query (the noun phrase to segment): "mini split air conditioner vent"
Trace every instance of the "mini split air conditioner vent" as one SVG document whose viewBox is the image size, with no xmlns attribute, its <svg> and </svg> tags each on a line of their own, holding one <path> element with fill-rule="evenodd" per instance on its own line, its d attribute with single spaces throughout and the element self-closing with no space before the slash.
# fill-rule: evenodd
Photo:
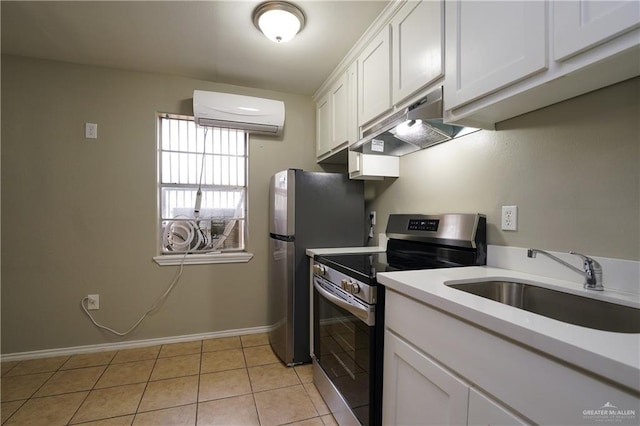
<svg viewBox="0 0 640 426">
<path fill-rule="evenodd" d="M 196 123 L 202 126 L 213 126 L 239 129 L 251 133 L 276 136 L 281 135 L 284 126 L 285 114 L 285 104 L 281 101 L 224 93 L 195 90 L 193 98 L 193 106 Z"/>
</svg>

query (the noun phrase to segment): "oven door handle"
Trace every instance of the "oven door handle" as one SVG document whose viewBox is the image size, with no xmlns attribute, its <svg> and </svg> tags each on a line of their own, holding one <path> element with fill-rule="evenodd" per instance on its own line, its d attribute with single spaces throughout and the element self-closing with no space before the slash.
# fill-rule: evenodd
<svg viewBox="0 0 640 426">
<path fill-rule="evenodd" d="M 346 310 L 354 315 L 368 325 L 371 326 L 375 325 L 375 319 L 371 312 L 365 308 L 358 307 L 351 304 L 332 294 L 326 290 L 314 280 L 314 287 L 318 292 L 322 296 L 332 303 Z"/>
</svg>

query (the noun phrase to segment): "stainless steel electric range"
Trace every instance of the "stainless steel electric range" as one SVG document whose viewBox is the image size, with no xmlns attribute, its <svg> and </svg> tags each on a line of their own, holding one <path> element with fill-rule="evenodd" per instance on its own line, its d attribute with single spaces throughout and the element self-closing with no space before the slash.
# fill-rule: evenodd
<svg viewBox="0 0 640 426">
<path fill-rule="evenodd" d="M 486 217 L 480 214 L 403 215 L 395 214 L 389 217 L 386 232 L 388 240 L 386 253 L 378 253 L 337 255 L 316 255 L 313 264 L 313 331 L 313 362 L 314 382 L 340 425 L 380 425 L 382 421 L 382 385 L 384 318 L 384 287 L 376 282 L 376 272 L 473 266 L 486 264 Z"/>
</svg>

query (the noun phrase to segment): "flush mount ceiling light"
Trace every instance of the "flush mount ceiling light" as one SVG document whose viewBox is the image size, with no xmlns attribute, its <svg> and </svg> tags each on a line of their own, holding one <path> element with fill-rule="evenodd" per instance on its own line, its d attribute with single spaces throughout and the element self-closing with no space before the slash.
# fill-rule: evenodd
<svg viewBox="0 0 640 426">
<path fill-rule="evenodd" d="M 253 20 L 254 24 L 266 37 L 275 42 L 285 42 L 291 40 L 298 32 L 302 30 L 305 24 L 305 18 L 303 12 L 296 6 L 290 3 L 282 1 L 268 1 L 257 6 L 253 13 Z"/>
</svg>

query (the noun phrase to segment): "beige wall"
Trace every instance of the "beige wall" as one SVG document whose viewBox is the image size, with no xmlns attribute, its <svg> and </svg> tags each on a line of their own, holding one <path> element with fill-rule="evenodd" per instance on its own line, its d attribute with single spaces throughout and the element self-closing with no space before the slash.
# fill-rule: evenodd
<svg viewBox="0 0 640 426">
<path fill-rule="evenodd" d="M 401 158 L 399 179 L 367 184 L 368 197 L 373 199 L 367 208 L 376 210 L 380 219 L 377 232 L 384 232 L 389 213 L 481 212 L 487 215 L 489 244 L 539 248 L 560 251 L 572 250 L 598 256 L 640 260 L 640 77 L 500 123 L 495 131 L 482 131 Z M 518 232 L 500 231 L 501 205 L 518 205 Z"/>
<path fill-rule="evenodd" d="M 80 299 L 88 294 L 100 294 L 101 309 L 95 312 L 96 319 L 118 330 L 125 330 L 144 313 L 169 284 L 178 267 L 160 267 L 151 259 L 156 253 L 156 112 L 192 114 L 191 100 L 193 89 L 231 92 L 283 100 L 286 106 L 286 124 L 283 138 L 250 137 L 249 198 L 249 249 L 256 256 L 247 264 L 189 266 L 163 308 L 149 318 L 126 340 L 133 340 L 201 333 L 266 325 L 267 229 L 268 181 L 273 172 L 290 167 L 319 170 L 315 162 L 315 106 L 310 97 L 231 86 L 196 80 L 4 56 L 2 60 L 2 149 L 2 353 L 9 353 L 120 341 L 96 329 L 81 310 Z M 98 123 L 98 140 L 84 138 L 84 122 Z"/>
<path fill-rule="evenodd" d="M 216 90 L 285 100 L 287 116 L 283 139 L 250 138 L 249 248 L 256 256 L 247 264 L 189 266 L 166 304 L 127 339 L 133 340 L 266 326 L 267 181 L 275 171 L 289 167 L 319 170 L 314 161 L 314 103 L 307 97 L 179 78 L 2 56 L 2 354 L 121 341 L 95 329 L 81 311 L 79 299 L 90 293 L 100 293 L 101 307 L 95 318 L 121 331 L 134 322 L 166 288 L 177 268 L 157 266 L 151 259 L 156 253 L 155 112 L 190 114 L 193 89 Z M 640 82 L 639 78 L 501 123 L 497 132 L 484 131 L 401 158 L 401 178 L 368 184 L 369 207 L 378 211 L 378 232 L 383 232 L 389 212 L 482 212 L 488 215 L 490 244 L 529 246 L 561 251 L 574 250 L 601 256 L 640 260 L 640 153 L 639 104 Z M 519 206 L 519 231 L 499 231 L 500 205 Z M 98 122 L 99 140 L 86 140 L 83 136 L 85 122 Z"/>
</svg>

